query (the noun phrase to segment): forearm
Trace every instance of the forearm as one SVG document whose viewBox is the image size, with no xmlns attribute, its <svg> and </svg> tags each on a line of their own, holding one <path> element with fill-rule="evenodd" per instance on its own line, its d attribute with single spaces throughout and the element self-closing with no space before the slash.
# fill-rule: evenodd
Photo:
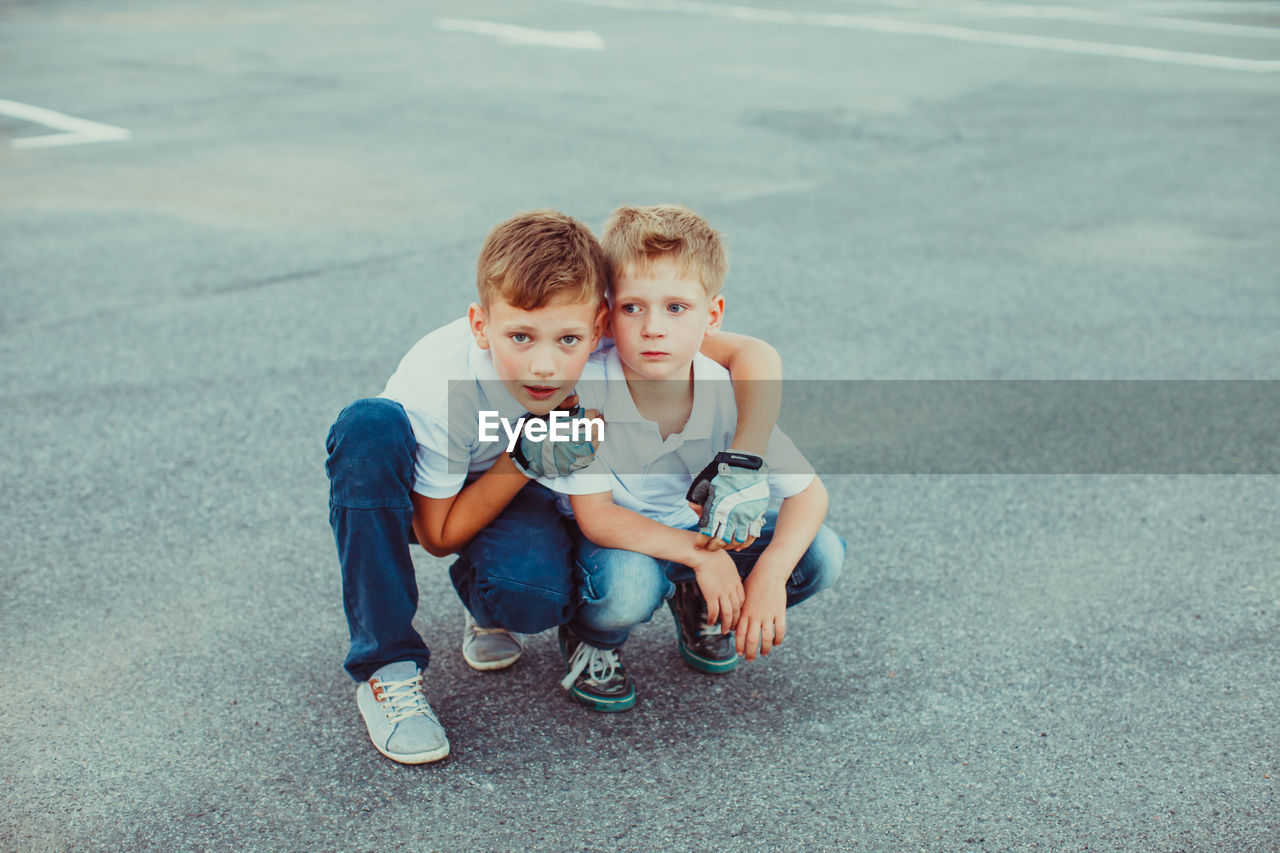
<svg viewBox="0 0 1280 853">
<path fill-rule="evenodd" d="M 816 536 L 825 518 L 828 506 L 828 495 L 821 481 L 816 476 L 805 490 L 784 500 L 779 511 L 770 545 L 763 551 L 751 574 L 762 572 L 761 578 L 784 584 Z"/>
<path fill-rule="evenodd" d="M 613 503 L 609 500 L 581 509 L 574 503 L 575 516 L 584 535 L 598 546 L 622 550 L 639 551 L 660 560 L 665 560 L 689 566 L 693 560 L 697 536 L 695 532 L 673 528 Z M 636 547 L 638 543 L 643 543 L 642 549 Z"/>
<path fill-rule="evenodd" d="M 420 544 L 429 552 L 436 556 L 445 556 L 458 551 L 496 518 L 506 507 L 517 493 L 531 481 L 515 468 L 506 454 L 502 454 L 489 470 L 474 482 L 464 487 L 443 513 L 430 513 L 423 511 L 426 500 L 414 495 L 414 530 Z"/>
<path fill-rule="evenodd" d="M 782 367 L 780 356 L 772 346 L 759 339 L 727 332 L 707 337 L 702 351 L 730 371 L 738 414 L 732 448 L 762 456 L 766 454 L 769 438 L 780 414 Z"/>
</svg>

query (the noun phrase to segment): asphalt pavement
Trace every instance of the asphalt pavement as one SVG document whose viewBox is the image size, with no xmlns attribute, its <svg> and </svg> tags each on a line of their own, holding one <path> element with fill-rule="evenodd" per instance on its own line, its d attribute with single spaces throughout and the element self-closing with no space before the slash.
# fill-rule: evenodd
<svg viewBox="0 0 1280 853">
<path fill-rule="evenodd" d="M 628 714 L 594 715 L 566 698 L 554 634 L 540 634 L 510 672 L 473 673 L 458 653 L 463 615 L 441 560 L 418 551 L 419 627 L 434 652 L 426 689 L 454 744 L 448 761 L 412 769 L 385 760 L 369 745 L 342 662 L 348 642 L 323 469 L 325 431 L 347 401 L 375 393 L 421 334 L 460 316 L 473 297 L 474 259 L 488 228 L 519 210 L 555 206 L 598 228 L 615 204 L 680 201 L 703 213 L 731 242 L 726 326 L 772 341 L 794 379 L 1280 380 L 1280 2 L 1037 3 L 894 0 L 287 2 L 49 1 L 0 5 L 0 754 L 0 850 L 1280 850 L 1280 480 L 1267 474 L 830 474 L 830 522 L 850 543 L 840 584 L 791 613 L 785 646 L 725 678 L 704 677 L 680 663 L 668 613 L 640 627 L 623 651 L 641 698 Z"/>
</svg>

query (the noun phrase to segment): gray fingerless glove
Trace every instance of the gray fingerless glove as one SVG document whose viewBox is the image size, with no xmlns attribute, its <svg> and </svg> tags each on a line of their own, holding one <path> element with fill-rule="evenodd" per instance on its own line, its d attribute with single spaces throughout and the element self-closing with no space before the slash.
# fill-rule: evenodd
<svg viewBox="0 0 1280 853">
<path fill-rule="evenodd" d="M 522 429 L 519 438 L 509 454 L 515 467 L 529 478 L 565 476 L 590 464 L 601 442 L 592 440 L 593 431 L 589 429 L 582 431 L 583 440 L 553 441 L 548 436 L 538 442 L 529 438 L 526 431 Z M 582 406 L 576 406 L 568 412 L 570 421 L 585 417 Z M 548 416 L 527 415 L 527 419 L 549 420 Z"/>
<path fill-rule="evenodd" d="M 762 458 L 753 454 L 729 451 L 720 453 L 698 474 L 686 495 L 687 500 L 702 506 L 698 532 L 711 538 L 717 538 L 727 543 L 742 542 L 760 534 L 769 502 L 768 467 Z"/>
</svg>

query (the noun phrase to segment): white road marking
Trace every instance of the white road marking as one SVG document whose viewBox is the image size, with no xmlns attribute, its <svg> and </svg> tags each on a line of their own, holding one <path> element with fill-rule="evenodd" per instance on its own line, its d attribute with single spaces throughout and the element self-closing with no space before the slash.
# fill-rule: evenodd
<svg viewBox="0 0 1280 853">
<path fill-rule="evenodd" d="M 0 114 L 40 124 L 64 132 L 53 134 L 15 138 L 10 141 L 11 147 L 22 149 L 51 147 L 128 139 L 131 134 L 127 129 L 71 116 L 56 111 L 14 101 L 0 99 Z"/>
<path fill-rule="evenodd" d="M 913 20 L 901 20 L 842 14 L 799 12 L 688 0 L 561 0 L 567 2 L 619 9 L 690 14 L 766 23 L 817 26 L 923 36 L 970 43 L 987 44 L 1146 61 L 1159 63 L 1258 73 L 1280 72 L 1280 60 L 1259 60 L 1168 50 L 1131 45 L 989 31 Z"/>
<path fill-rule="evenodd" d="M 1223 23 L 1156 16 L 1130 14 L 1125 12 L 1090 8 L 1058 6 L 1033 6 L 1010 3 L 936 2 L 938 0 L 874 0 L 880 5 L 916 10 L 1028 19 L 1066 20 L 1107 25 L 1235 37 L 1280 40 L 1280 28 Z"/>
<path fill-rule="evenodd" d="M 439 19 L 436 26 L 441 30 L 471 33 L 496 37 L 509 44 L 529 45 L 586 50 L 604 50 L 605 41 L 595 32 L 583 30 L 573 31 L 548 31 L 486 21 L 463 19 Z"/>
<path fill-rule="evenodd" d="M 1273 0 L 1212 0 L 1197 2 L 1168 2 L 1168 0 L 1158 0 L 1158 2 L 1129 2 L 1116 6 L 1130 12 L 1145 11 L 1162 14 L 1203 14 L 1226 15 L 1250 15 L 1280 11 L 1280 2 Z"/>
</svg>

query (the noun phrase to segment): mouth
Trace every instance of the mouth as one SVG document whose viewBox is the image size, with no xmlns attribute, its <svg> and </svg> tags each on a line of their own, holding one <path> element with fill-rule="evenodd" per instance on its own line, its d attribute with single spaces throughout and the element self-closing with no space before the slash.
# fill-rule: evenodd
<svg viewBox="0 0 1280 853">
<path fill-rule="evenodd" d="M 659 351 L 645 351 L 640 353 L 643 359 L 650 360 L 658 360 L 667 357 L 668 353 Z"/>
<path fill-rule="evenodd" d="M 560 389 L 555 386 L 524 385 L 525 392 L 533 399 L 541 401 L 549 399 Z"/>
</svg>

